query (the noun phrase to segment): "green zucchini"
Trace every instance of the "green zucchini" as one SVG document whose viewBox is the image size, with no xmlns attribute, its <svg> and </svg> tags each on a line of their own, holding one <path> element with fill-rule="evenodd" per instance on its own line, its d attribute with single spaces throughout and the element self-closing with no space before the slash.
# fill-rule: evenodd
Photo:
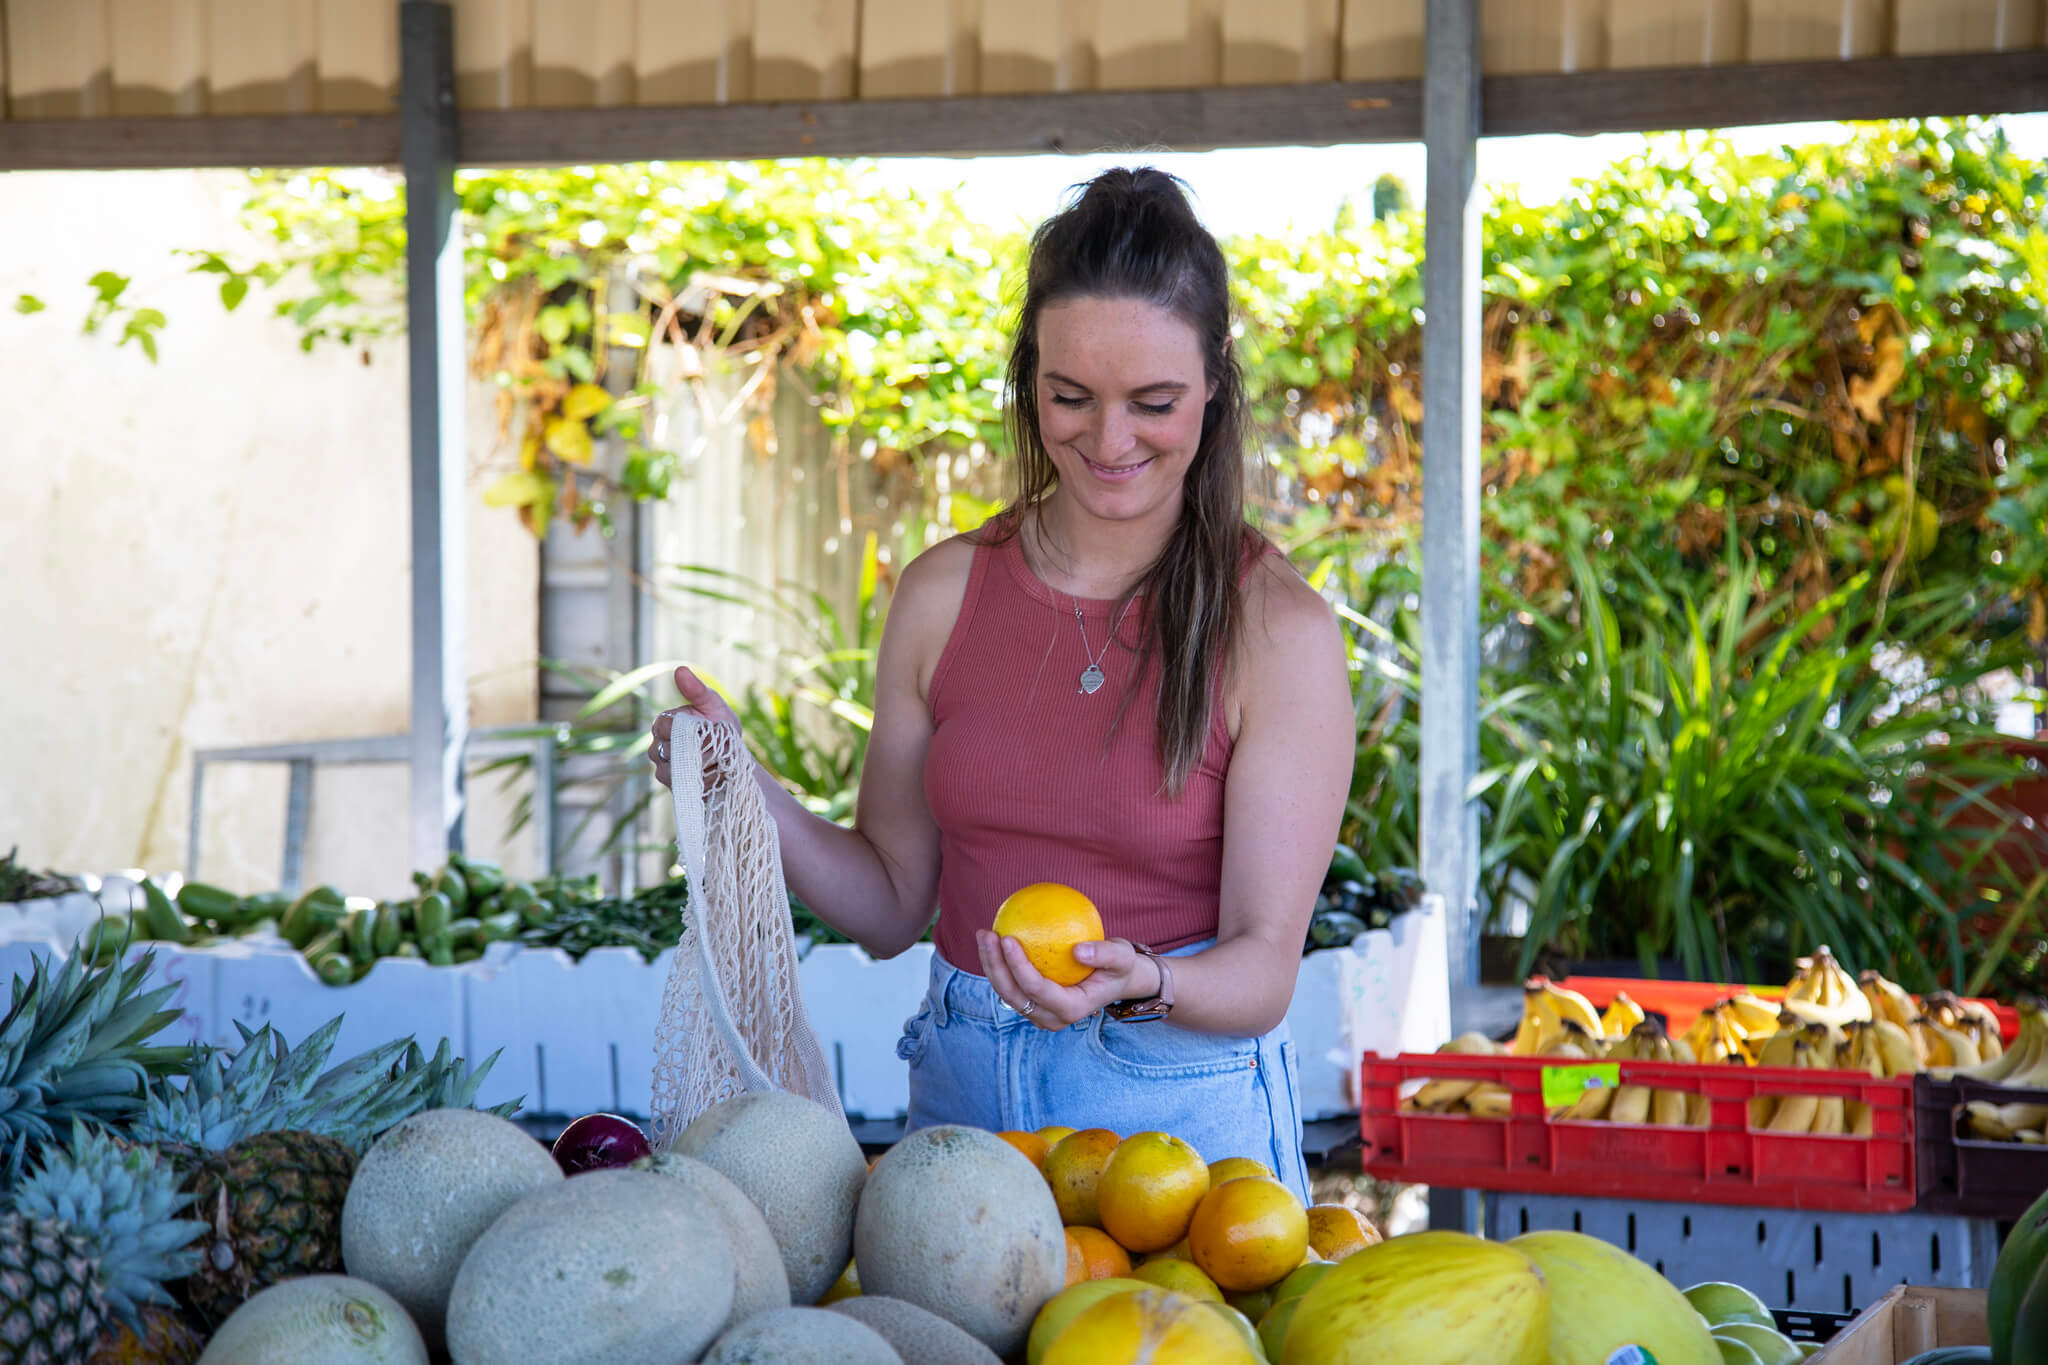
<svg viewBox="0 0 2048 1365">
<path fill-rule="evenodd" d="M 522 928 L 522 920 L 516 911 L 502 911 L 482 919 L 482 941 L 488 943 L 515 939 Z"/>
<path fill-rule="evenodd" d="M 313 968 L 324 983 L 331 986 L 347 985 L 355 979 L 355 964 L 346 952 L 332 952 L 321 957 Z"/>
<path fill-rule="evenodd" d="M 451 948 L 444 939 L 435 943 L 426 950 L 426 959 L 432 966 L 454 966 L 454 956 Z"/>
<path fill-rule="evenodd" d="M 450 860 L 462 871 L 471 902 L 481 901 L 499 893 L 506 885 L 506 878 L 502 869 L 497 863 L 486 860 L 457 857 Z"/>
<path fill-rule="evenodd" d="M 423 945 L 429 947 L 446 939 L 449 925 L 454 917 L 452 905 L 447 896 L 438 891 L 432 891 L 422 895 L 417 902 L 414 915 L 418 938 Z"/>
<path fill-rule="evenodd" d="M 191 927 L 168 896 L 153 879 L 145 879 L 142 884 L 144 899 L 144 921 L 150 938 L 170 943 L 183 944 L 190 943 L 192 936 Z"/>
<path fill-rule="evenodd" d="M 378 956 L 388 956 L 396 953 L 404 940 L 405 918 L 401 905 L 387 901 L 379 904 L 373 915 L 372 947 Z"/>
<path fill-rule="evenodd" d="M 367 963 L 375 959 L 374 934 L 376 912 L 373 908 L 357 907 L 349 911 L 341 924 L 349 956 L 359 963 Z"/>
<path fill-rule="evenodd" d="M 459 871 L 451 866 L 443 869 L 435 881 L 434 889 L 447 897 L 453 912 L 458 917 L 468 912 L 470 893 Z"/>
<path fill-rule="evenodd" d="M 223 927 L 229 927 L 240 922 L 242 898 L 218 886 L 196 882 L 186 882 L 181 887 L 176 899 L 179 909 L 190 918 Z"/>
<path fill-rule="evenodd" d="M 343 894 L 331 886 L 322 885 L 308 890 L 291 903 L 279 920 L 280 934 L 289 942 L 303 950 L 306 944 L 323 931 L 336 925 L 347 908 Z"/>
<path fill-rule="evenodd" d="M 482 943 L 483 926 L 481 921 L 473 917 L 466 916 L 452 920 L 448 929 L 448 939 L 454 948 L 477 947 Z"/>
</svg>

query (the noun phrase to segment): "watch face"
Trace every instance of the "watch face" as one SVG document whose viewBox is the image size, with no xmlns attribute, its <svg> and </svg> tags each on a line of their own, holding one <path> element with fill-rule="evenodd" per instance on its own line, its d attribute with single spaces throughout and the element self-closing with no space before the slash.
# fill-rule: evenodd
<svg viewBox="0 0 2048 1365">
<path fill-rule="evenodd" d="M 1166 1018 L 1172 1006 L 1156 1000 L 1126 1004 L 1117 1004 L 1107 1007 L 1107 1014 L 1123 1022 L 1144 1022 Z"/>
</svg>

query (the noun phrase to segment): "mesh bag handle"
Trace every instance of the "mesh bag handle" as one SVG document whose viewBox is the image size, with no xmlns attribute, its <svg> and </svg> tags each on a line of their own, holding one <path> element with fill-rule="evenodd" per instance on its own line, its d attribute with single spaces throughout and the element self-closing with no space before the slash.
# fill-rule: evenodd
<svg viewBox="0 0 2048 1365">
<path fill-rule="evenodd" d="M 736 727 L 678 713 L 671 721 L 671 780 L 677 839 L 688 887 L 682 932 L 670 968 L 657 1035 L 652 1108 L 653 1143 L 663 1151 L 697 1114 L 734 1095 L 780 1089 L 803 1096 L 844 1117 L 836 1086 L 804 1007 L 776 830 Z"/>
</svg>

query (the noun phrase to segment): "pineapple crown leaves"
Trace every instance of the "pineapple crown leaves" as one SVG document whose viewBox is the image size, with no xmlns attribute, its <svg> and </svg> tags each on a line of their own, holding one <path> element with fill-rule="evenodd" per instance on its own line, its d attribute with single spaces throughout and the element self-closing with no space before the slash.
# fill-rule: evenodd
<svg viewBox="0 0 2048 1365">
<path fill-rule="evenodd" d="M 94 970 L 83 953 L 76 950 L 54 971 L 47 956 L 33 956 L 30 978 L 13 977 L 11 1005 L 0 1025 L 0 1142 L 12 1145 L 22 1136 L 37 1144 L 51 1139 L 63 1121 L 78 1118 L 111 1124 L 139 1110 L 149 1076 L 178 1070 L 190 1062 L 190 1048 L 142 1047 L 143 1042 L 179 1017 L 178 1010 L 159 1008 L 176 992 L 174 985 L 143 991 L 154 964 L 154 953 L 144 952 L 124 964 Z"/>
<path fill-rule="evenodd" d="M 12 1212 L 66 1224 L 89 1239 L 109 1305 L 130 1325 L 140 1330 L 140 1303 L 174 1304 L 163 1283 L 188 1276 L 200 1266 L 200 1252 L 192 1245 L 207 1229 L 202 1221 L 176 1217 L 192 1197 L 180 1192 L 177 1174 L 148 1146 L 128 1146 L 75 1120 L 69 1145 L 45 1147 L 40 1168 L 24 1180 L 13 1196 Z"/>
<path fill-rule="evenodd" d="M 431 1059 L 426 1058 L 416 1044 L 409 1044 L 403 1061 L 394 1076 L 416 1073 L 420 1076 L 418 1109 L 473 1108 L 479 1087 L 500 1055 L 501 1049 L 494 1051 L 472 1070 L 466 1070 L 464 1058 L 453 1056 L 449 1041 L 443 1037 Z M 494 1106 L 483 1111 L 509 1119 L 522 1105 L 523 1097 Z"/>
</svg>

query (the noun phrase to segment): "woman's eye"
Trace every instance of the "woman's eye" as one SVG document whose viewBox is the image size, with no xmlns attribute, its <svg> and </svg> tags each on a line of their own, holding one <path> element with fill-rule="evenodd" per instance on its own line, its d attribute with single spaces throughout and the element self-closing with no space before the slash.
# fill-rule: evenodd
<svg viewBox="0 0 2048 1365">
<path fill-rule="evenodd" d="M 1171 413 L 1176 405 L 1172 400 L 1162 404 L 1147 404 L 1141 403 L 1135 404 L 1139 411 L 1151 416 L 1163 416 Z"/>
<path fill-rule="evenodd" d="M 1057 405 L 1067 407 L 1076 407 L 1083 406 L 1088 400 L 1084 398 L 1064 395 L 1054 393 L 1051 400 Z"/>
</svg>

